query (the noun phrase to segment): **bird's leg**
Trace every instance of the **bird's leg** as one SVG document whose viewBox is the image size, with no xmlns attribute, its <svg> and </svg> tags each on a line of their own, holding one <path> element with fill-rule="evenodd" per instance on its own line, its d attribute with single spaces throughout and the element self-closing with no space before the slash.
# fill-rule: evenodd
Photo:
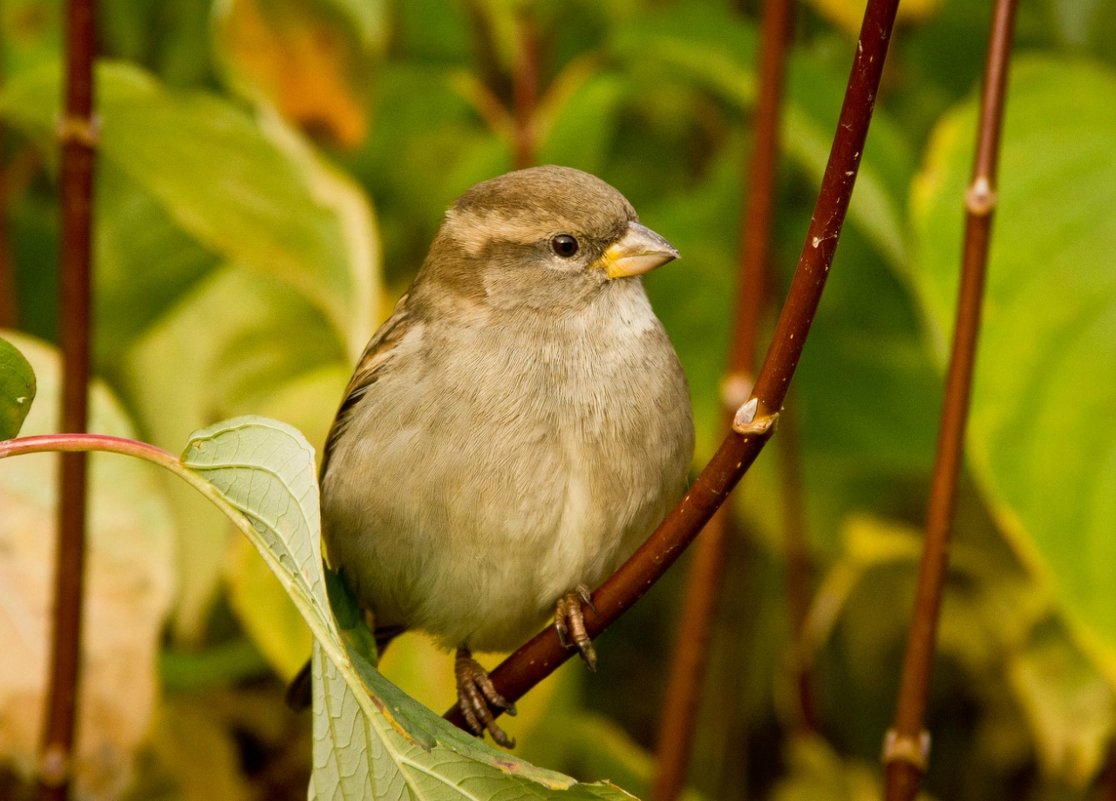
<svg viewBox="0 0 1116 801">
<path fill-rule="evenodd" d="M 468 647 L 462 645 L 457 649 L 455 659 L 455 674 L 459 708 L 471 730 L 480 737 L 487 729 L 496 743 L 506 748 L 514 748 L 515 740 L 511 738 L 496 724 L 492 709 L 496 708 L 514 716 L 516 712 L 515 706 L 498 693 L 484 668 L 474 660 Z"/>
<path fill-rule="evenodd" d="M 574 646 L 578 648 L 583 659 L 590 669 L 595 671 L 597 662 L 596 653 L 585 627 L 582 605 L 583 603 L 595 612 L 589 588 L 584 584 L 579 584 L 575 589 L 568 592 L 557 601 L 555 616 L 555 628 L 562 645 L 567 648 Z"/>
</svg>

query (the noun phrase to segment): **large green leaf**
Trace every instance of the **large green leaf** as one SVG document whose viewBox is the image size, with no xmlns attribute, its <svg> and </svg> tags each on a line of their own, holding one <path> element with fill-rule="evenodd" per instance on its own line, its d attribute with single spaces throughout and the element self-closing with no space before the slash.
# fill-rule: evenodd
<svg viewBox="0 0 1116 801">
<path fill-rule="evenodd" d="M 1090 64 L 1024 60 L 1013 68 L 1004 134 L 999 193 L 968 442 L 969 460 L 1001 524 L 1048 578 L 1076 627 L 1103 654 L 1110 673 L 1116 676 L 1116 607 L 1111 594 L 1116 582 L 1116 328 L 1116 275 L 1108 255 L 1116 233 L 1116 207 L 1111 200 L 1116 183 L 1116 116 L 1116 75 Z M 940 356 L 951 329 L 961 247 L 962 201 L 974 141 L 975 109 L 971 102 L 949 114 L 937 128 L 913 201 L 918 236 L 916 270 L 912 273 Z"/>
<path fill-rule="evenodd" d="M 338 177 L 274 119 L 258 122 L 232 103 L 209 94 L 169 91 L 143 71 L 127 64 L 108 62 L 97 68 L 99 154 L 153 197 L 176 224 L 198 242 L 233 261 L 293 285 L 319 306 L 353 351 L 359 349 L 354 340 L 366 338 L 371 325 L 372 277 L 378 255 L 363 200 L 337 193 Z M 57 65 L 18 75 L 0 95 L 0 113 L 45 146 L 53 143 L 61 78 Z"/>
<path fill-rule="evenodd" d="M 646 82 L 657 86 L 681 79 L 743 109 L 750 109 L 756 99 L 756 34 L 743 17 L 728 10 L 683 4 L 646 15 L 618 31 L 611 47 L 635 69 L 650 73 Z M 894 268 L 906 263 L 903 193 L 912 168 L 912 159 L 904 139 L 883 108 L 876 107 L 849 214 L 850 222 L 859 228 Z M 849 64 L 829 64 L 814 54 L 806 51 L 792 55 L 782 116 L 781 146 L 794 165 L 806 172 L 814 183 L 820 181 L 829 153 Z"/>
<path fill-rule="evenodd" d="M 30 364 L 17 348 L 4 339 L 0 339 L 0 440 L 12 438 L 17 435 L 29 411 L 36 392 L 35 374 Z"/>
<path fill-rule="evenodd" d="M 255 272 L 222 265 L 185 293 L 121 355 L 117 379 L 145 426 L 144 438 L 163 447 L 173 447 L 201 425 L 233 415 L 262 412 L 287 420 L 321 443 L 330 408 L 335 408 L 349 371 L 347 360 L 319 312 L 295 290 Z M 176 639 L 190 643 L 201 632 L 227 556 L 228 528 L 200 497 L 168 479 L 178 531 L 179 597 L 174 611 Z M 326 367 L 336 371 L 331 389 L 322 388 L 299 409 L 277 406 L 274 401 L 287 395 L 288 387 L 308 370 Z M 260 629 L 249 622 L 246 627 L 250 634 Z M 318 427 L 311 426 L 316 411 Z"/>
<path fill-rule="evenodd" d="M 580 784 L 568 777 L 530 765 L 463 733 L 395 688 L 371 665 L 351 628 L 343 641 L 330 610 L 330 599 L 321 560 L 318 492 L 312 448 L 295 428 L 255 416 L 223 422 L 194 433 L 184 452 L 182 463 L 209 484 L 199 488 L 225 509 L 262 554 L 315 634 L 315 755 L 310 797 L 324 799 L 488 799 L 514 797 L 592 799 L 623 799 L 632 797 L 609 784 Z M 341 620 L 360 620 L 350 609 L 341 608 Z"/>
</svg>

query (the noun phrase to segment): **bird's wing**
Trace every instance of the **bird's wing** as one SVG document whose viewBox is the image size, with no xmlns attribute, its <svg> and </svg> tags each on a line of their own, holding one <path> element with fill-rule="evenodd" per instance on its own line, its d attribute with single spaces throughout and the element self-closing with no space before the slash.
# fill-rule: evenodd
<svg viewBox="0 0 1116 801">
<path fill-rule="evenodd" d="M 354 410 L 364 396 L 376 383 L 385 365 L 389 363 L 395 354 L 396 347 L 410 329 L 413 318 L 408 311 L 408 296 L 403 294 L 390 318 L 378 329 L 369 342 L 357 364 L 328 435 L 324 449 L 320 475 L 325 476 L 333 449 L 347 426 Z"/>
</svg>

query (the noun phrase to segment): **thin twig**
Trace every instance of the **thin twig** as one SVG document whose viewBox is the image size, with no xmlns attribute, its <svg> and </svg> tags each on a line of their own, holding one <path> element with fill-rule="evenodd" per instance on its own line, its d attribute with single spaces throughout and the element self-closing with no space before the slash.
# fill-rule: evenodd
<svg viewBox="0 0 1116 801">
<path fill-rule="evenodd" d="M 10 197 L 6 180 L 6 169 L 2 161 L 5 145 L 6 124 L 0 119 L 0 328 L 14 328 L 18 322 L 14 269 L 8 225 L 7 212 Z M 0 37 L 0 70 L 6 60 L 5 44 Z M 2 87 L 4 76 L 0 73 L 0 87 Z"/>
<path fill-rule="evenodd" d="M 746 400 L 755 374 L 761 318 L 766 304 L 767 273 L 777 175 L 779 115 L 792 22 L 792 0 L 766 0 L 761 28 L 759 93 L 754 115 L 755 141 L 746 178 L 748 190 L 742 221 L 738 288 L 728 368 L 724 383 L 728 412 L 723 430 L 730 431 L 736 409 Z M 722 586 L 731 526 L 731 505 L 722 506 L 704 529 L 690 573 L 663 708 L 656 751 L 656 774 L 651 796 L 654 801 L 673 801 L 681 792 L 690 760 L 694 732 L 707 667 L 713 620 Z"/>
<path fill-rule="evenodd" d="M 528 4 L 517 9 L 515 16 L 517 47 L 517 61 L 513 78 L 514 108 L 514 162 L 517 170 L 534 165 L 537 145 L 536 128 L 536 111 L 538 91 L 539 45 L 536 24 L 532 9 Z"/>
<path fill-rule="evenodd" d="M 913 800 L 928 760 L 929 735 L 923 730 L 942 595 L 946 577 L 957 484 L 961 468 L 965 429 L 969 406 L 994 208 L 998 155 L 1016 0 L 997 0 L 991 29 L 976 152 L 971 181 L 966 194 L 966 225 L 956 322 L 927 516 L 925 541 L 919 572 L 914 615 L 907 645 L 895 722 L 886 739 L 883 756 L 886 767 L 886 798 L 890 801 Z"/>
<path fill-rule="evenodd" d="M 18 322 L 15 274 L 8 225 L 9 190 L 5 180 L 7 171 L 0 164 L 0 328 L 14 328 Z M 4 151 L 5 125 L 0 121 L 0 155 Z"/>
<path fill-rule="evenodd" d="M 629 560 L 592 595 L 598 613 L 586 609 L 586 629 L 590 636 L 597 636 L 634 603 L 659 579 L 700 531 L 762 450 L 772 431 L 759 424 L 772 422 L 782 405 L 799 360 L 827 277 L 851 196 L 869 126 L 899 0 L 869 0 L 832 148 L 796 272 L 753 393 L 755 405 L 754 425 L 745 434 L 734 431 L 727 436 L 680 503 Z M 508 700 L 518 699 L 573 654 L 561 646 L 553 627 L 542 631 L 494 670 L 491 676 L 496 689 Z M 445 716 L 458 725 L 464 724 L 456 707 Z"/>
<path fill-rule="evenodd" d="M 86 431 L 90 354 L 90 312 L 91 214 L 95 133 L 93 115 L 94 12 L 92 0 L 70 0 L 67 7 L 67 66 L 64 113 L 60 122 L 62 231 L 61 274 L 61 341 L 64 366 L 61 427 L 70 432 Z M 39 796 L 42 801 L 63 801 L 68 795 L 74 756 L 85 552 L 86 464 L 85 453 L 63 453 L 60 462 L 58 533 L 55 570 L 55 605 L 47 715 L 39 767 Z"/>
</svg>

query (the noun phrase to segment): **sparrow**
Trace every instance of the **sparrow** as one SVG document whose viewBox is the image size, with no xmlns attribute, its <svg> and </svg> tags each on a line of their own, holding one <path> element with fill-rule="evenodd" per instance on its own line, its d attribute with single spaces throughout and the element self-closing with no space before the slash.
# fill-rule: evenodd
<svg viewBox="0 0 1116 801">
<path fill-rule="evenodd" d="M 677 355 L 642 286 L 640 275 L 679 257 L 671 243 L 639 222 L 634 208 L 616 189 L 590 174 L 566 167 L 546 166 L 515 171 L 474 185 L 451 206 L 412 285 L 363 351 L 327 438 L 320 475 L 323 534 L 329 565 L 344 575 L 360 604 L 371 613 L 380 647 L 405 629 L 422 630 L 455 655 L 458 702 L 472 731 L 508 748 L 515 743 L 495 722 L 493 710 L 513 711 L 471 653 L 513 649 L 533 634 L 550 614 L 561 640 L 595 667 L 596 655 L 584 626 L 583 604 L 591 605 L 591 590 L 618 567 L 658 524 L 684 491 L 695 440 L 688 389 Z"/>
</svg>

